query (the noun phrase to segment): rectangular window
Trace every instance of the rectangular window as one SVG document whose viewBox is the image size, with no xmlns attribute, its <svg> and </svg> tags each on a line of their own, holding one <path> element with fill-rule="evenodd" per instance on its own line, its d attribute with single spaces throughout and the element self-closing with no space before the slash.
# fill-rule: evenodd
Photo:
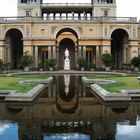
<svg viewBox="0 0 140 140">
<path fill-rule="evenodd" d="M 31 16 L 31 12 L 28 10 L 27 12 L 26 10 L 26 14 L 27 18 L 29 16 Z"/>
<path fill-rule="evenodd" d="M 104 12 L 104 16 L 107 17 L 108 15 L 108 11 L 106 9 Z"/>
</svg>

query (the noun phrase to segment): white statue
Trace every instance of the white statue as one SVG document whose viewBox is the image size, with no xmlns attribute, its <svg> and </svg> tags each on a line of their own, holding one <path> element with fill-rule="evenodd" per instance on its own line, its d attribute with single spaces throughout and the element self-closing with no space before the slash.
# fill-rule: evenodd
<svg viewBox="0 0 140 140">
<path fill-rule="evenodd" d="M 69 52 L 67 48 L 66 49 L 64 53 L 67 60 L 68 58 L 69 60 Z"/>
<path fill-rule="evenodd" d="M 69 52 L 67 48 L 66 49 L 64 53 L 65 57 L 64 62 L 64 70 L 70 70 L 70 65 Z"/>
</svg>

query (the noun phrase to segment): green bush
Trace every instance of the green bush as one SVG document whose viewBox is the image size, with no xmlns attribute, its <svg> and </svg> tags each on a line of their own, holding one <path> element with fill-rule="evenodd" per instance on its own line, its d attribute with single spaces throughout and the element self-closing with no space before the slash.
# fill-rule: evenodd
<svg viewBox="0 0 140 140">
<path fill-rule="evenodd" d="M 24 53 L 21 57 L 19 61 L 19 65 L 23 68 L 25 67 L 29 67 L 33 62 L 33 58 L 31 54 L 27 51 L 25 52 Z"/>
<path fill-rule="evenodd" d="M 81 57 L 81 58 L 78 59 L 77 62 L 79 66 L 79 68 L 84 67 L 85 69 L 86 65 L 86 59 Z"/>
<path fill-rule="evenodd" d="M 90 69 L 94 69 L 95 71 L 96 67 L 96 64 L 94 63 L 90 63 L 89 66 Z"/>
<path fill-rule="evenodd" d="M 49 58 L 47 62 L 48 66 L 49 67 L 53 67 L 54 68 L 57 62 L 56 59 L 52 58 L 50 60 Z"/>
<path fill-rule="evenodd" d="M 131 60 L 131 64 L 135 67 L 139 67 L 140 65 L 140 56 L 138 57 L 133 57 Z"/>
<path fill-rule="evenodd" d="M 112 54 L 108 53 L 106 53 L 102 55 L 102 60 L 105 66 L 111 66 L 113 63 L 113 58 Z"/>
</svg>

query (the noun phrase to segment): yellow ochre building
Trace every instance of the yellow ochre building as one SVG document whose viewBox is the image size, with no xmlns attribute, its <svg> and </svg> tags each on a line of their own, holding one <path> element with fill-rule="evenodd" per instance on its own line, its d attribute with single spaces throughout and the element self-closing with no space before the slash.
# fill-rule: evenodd
<svg viewBox="0 0 140 140">
<path fill-rule="evenodd" d="M 24 52 L 29 51 L 33 56 L 34 60 L 33 67 L 37 68 L 39 63 L 51 58 L 57 58 L 57 68 L 63 68 L 64 52 L 67 47 L 70 54 L 70 60 L 71 69 L 75 69 L 77 66 L 77 59 L 81 57 L 86 58 L 87 64 L 94 62 L 97 67 L 104 67 L 101 58 L 103 53 L 109 53 L 113 54 L 114 60 L 115 68 L 122 68 L 123 63 L 129 64 L 131 59 L 136 56 L 140 55 L 140 29 L 139 23 L 135 17 L 116 17 L 116 0 L 91 0 L 91 3 L 46 3 L 41 0 L 18 0 L 17 9 L 18 13 L 17 17 L 0 17 L 0 59 L 2 59 L 4 63 L 10 63 L 13 68 L 17 68 L 18 64 L 18 61 Z"/>
</svg>

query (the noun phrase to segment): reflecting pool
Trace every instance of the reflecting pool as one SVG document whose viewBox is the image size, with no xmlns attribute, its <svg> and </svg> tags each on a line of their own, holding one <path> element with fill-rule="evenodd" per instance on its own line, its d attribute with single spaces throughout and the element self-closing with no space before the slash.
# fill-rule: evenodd
<svg viewBox="0 0 140 140">
<path fill-rule="evenodd" d="M 36 98 L 34 102 L 29 103 L 11 102 L 0 102 L 0 140 L 63 140 L 140 140 L 140 133 L 139 135 L 140 127 L 140 102 L 129 102 L 131 103 L 123 102 L 114 102 L 105 103 L 100 100 L 93 95 L 90 90 L 90 87 L 83 84 L 79 76 L 62 75 L 64 76 L 55 76 L 52 84 L 46 86 L 43 92 Z"/>
</svg>

